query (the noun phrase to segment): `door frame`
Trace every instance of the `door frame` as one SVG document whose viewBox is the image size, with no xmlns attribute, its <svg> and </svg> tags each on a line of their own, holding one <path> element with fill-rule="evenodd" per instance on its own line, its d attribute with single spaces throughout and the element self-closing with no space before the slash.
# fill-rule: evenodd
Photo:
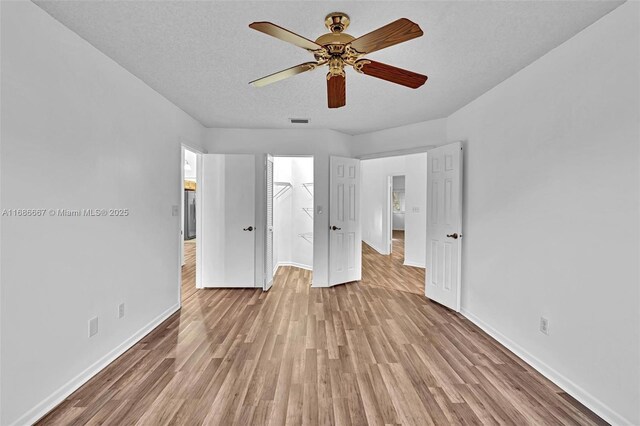
<svg viewBox="0 0 640 426">
<path fill-rule="evenodd" d="M 273 229 L 269 231 L 268 226 L 268 193 L 267 188 L 268 180 L 268 163 L 272 162 L 272 175 L 271 184 L 274 185 L 274 181 L 273 177 L 275 172 L 275 157 L 268 153 L 264 155 L 264 190 L 263 204 L 264 222 L 263 263 L 262 286 L 263 291 L 268 291 L 273 285 L 273 279 L 274 275 L 273 270 L 273 248 L 274 240 Z M 268 251 L 267 247 L 268 235 L 270 231 L 272 233 L 271 240 L 272 244 L 272 248 L 271 252 L 272 256 L 271 263 L 272 270 L 270 272 L 268 269 L 269 262 L 267 262 L 267 255 Z M 267 287 L 269 273 L 271 276 L 271 286 Z M 271 216 L 273 222 L 273 214 L 274 206 L 273 199 L 271 205 L 272 209 Z M 273 186 L 271 192 L 273 197 Z"/>
<path fill-rule="evenodd" d="M 260 283 L 260 287 L 265 291 L 267 270 L 266 272 L 267 241 L 266 236 L 267 212 L 267 202 L 266 181 L 267 173 L 266 162 L 269 155 L 274 160 L 277 158 L 311 158 L 313 166 L 313 177 L 315 185 L 316 170 L 315 154 L 279 154 L 267 153 L 259 156 L 263 169 L 261 175 L 264 180 L 261 184 L 256 187 L 258 192 L 263 191 L 260 195 L 260 207 L 262 214 L 256 216 L 266 231 L 257 235 L 263 235 L 261 242 L 255 245 L 262 248 L 262 271 Z M 312 204 L 314 211 L 312 220 L 314 232 L 316 227 L 316 197 L 314 191 Z M 312 264 L 312 272 L 315 268 L 316 240 L 314 237 Z M 275 173 L 275 160 L 274 162 L 274 175 Z"/>
<path fill-rule="evenodd" d="M 181 292 L 182 282 L 182 262 L 184 254 L 184 239 L 183 235 L 184 217 L 184 180 L 185 176 L 184 165 L 184 151 L 188 150 L 196 154 L 196 240 L 196 288 L 201 288 L 200 284 L 201 280 L 198 274 L 198 266 L 201 262 L 201 251 L 200 247 L 201 241 L 200 227 L 202 214 L 200 198 L 200 192 L 197 188 L 198 184 L 202 181 L 202 154 L 207 153 L 198 148 L 194 148 L 194 145 L 185 140 L 180 140 L 180 204 L 179 208 L 180 212 L 180 220 L 178 236 L 179 249 L 178 274 L 178 300 L 181 307 L 182 301 L 182 296 Z"/>
<path fill-rule="evenodd" d="M 392 255 L 393 237 L 393 209 L 392 205 L 393 183 L 393 178 L 402 176 L 405 177 L 405 188 L 406 186 L 406 173 L 402 174 L 394 174 L 388 175 L 387 180 L 387 217 L 388 221 L 387 234 L 387 241 L 388 255 Z M 406 202 L 406 188 L 405 190 L 405 204 Z M 406 240 L 406 233 L 405 235 L 405 242 Z"/>
</svg>

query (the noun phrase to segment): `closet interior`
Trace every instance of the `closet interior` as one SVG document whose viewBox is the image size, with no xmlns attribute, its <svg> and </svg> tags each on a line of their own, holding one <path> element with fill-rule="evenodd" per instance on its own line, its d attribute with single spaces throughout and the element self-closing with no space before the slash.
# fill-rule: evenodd
<svg viewBox="0 0 640 426">
<path fill-rule="evenodd" d="M 274 157 L 273 170 L 274 185 L 273 194 L 273 256 L 274 274 L 280 266 L 292 266 L 312 270 L 313 262 L 313 226 L 314 206 L 313 157 Z"/>
</svg>

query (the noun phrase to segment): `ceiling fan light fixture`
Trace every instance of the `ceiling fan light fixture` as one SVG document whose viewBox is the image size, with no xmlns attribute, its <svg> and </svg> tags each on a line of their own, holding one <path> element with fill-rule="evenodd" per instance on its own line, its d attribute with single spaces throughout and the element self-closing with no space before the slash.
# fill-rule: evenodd
<svg viewBox="0 0 640 426">
<path fill-rule="evenodd" d="M 339 108 L 346 105 L 346 67 L 352 67 L 360 74 L 374 77 L 414 89 L 423 85 L 427 81 L 427 76 L 363 58 L 370 53 L 422 36 L 423 32 L 417 24 L 404 17 L 357 38 L 343 32 L 350 24 L 350 17 L 342 12 L 335 12 L 326 16 L 325 25 L 330 31 L 313 41 L 270 22 L 254 22 L 248 27 L 305 49 L 314 56 L 315 62 L 307 62 L 275 73 L 250 82 L 254 87 L 261 87 L 326 65 L 330 69 L 326 76 L 328 108 Z"/>
</svg>

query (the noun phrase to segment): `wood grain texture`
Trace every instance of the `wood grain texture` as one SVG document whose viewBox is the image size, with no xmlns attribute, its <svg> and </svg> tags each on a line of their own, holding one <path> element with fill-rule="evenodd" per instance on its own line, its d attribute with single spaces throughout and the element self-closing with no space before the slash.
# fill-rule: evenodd
<svg viewBox="0 0 640 426">
<path fill-rule="evenodd" d="M 328 77 L 327 82 L 328 108 L 338 108 L 346 105 L 346 80 L 344 76 L 336 75 Z"/>
<path fill-rule="evenodd" d="M 311 272 L 291 267 L 280 267 L 271 290 L 265 294 L 261 289 L 195 289 L 193 279 L 195 244 L 186 243 L 182 308 L 38 422 L 42 425 L 288 425 L 382 425 L 387 424 L 420 425 L 481 424 L 534 425 L 592 425 L 605 423 L 464 318 L 416 294 L 376 284 L 373 275 L 360 282 L 329 288 L 310 288 Z M 411 273 L 386 280 L 413 279 Z M 368 254 L 368 262 L 375 262 L 375 253 Z M 386 256 L 377 255 L 381 263 Z"/>
<path fill-rule="evenodd" d="M 414 72 L 399 68 L 386 64 L 369 60 L 363 60 L 361 69 L 364 74 L 391 82 L 415 89 L 423 85 L 426 81 L 428 77 Z"/>
<path fill-rule="evenodd" d="M 369 53 L 383 49 L 415 38 L 422 36 L 423 32 L 418 25 L 406 18 L 401 18 L 362 36 L 356 39 L 351 42 L 351 47 L 361 53 Z"/>
<path fill-rule="evenodd" d="M 387 256 L 382 256 L 374 249 L 363 242 L 362 258 L 363 265 L 361 285 L 384 287 L 389 289 L 403 291 L 421 295 L 424 295 L 425 272 L 424 268 L 410 267 L 404 265 L 404 231 L 393 230 L 392 254 Z"/>
</svg>

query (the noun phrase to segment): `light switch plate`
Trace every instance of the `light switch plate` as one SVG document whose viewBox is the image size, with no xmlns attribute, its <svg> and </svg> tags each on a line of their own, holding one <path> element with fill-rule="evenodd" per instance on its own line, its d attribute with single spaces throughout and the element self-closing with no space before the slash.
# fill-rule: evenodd
<svg viewBox="0 0 640 426">
<path fill-rule="evenodd" d="M 178 216 L 179 212 L 179 208 L 178 205 L 173 205 L 172 208 L 172 216 Z"/>
</svg>

